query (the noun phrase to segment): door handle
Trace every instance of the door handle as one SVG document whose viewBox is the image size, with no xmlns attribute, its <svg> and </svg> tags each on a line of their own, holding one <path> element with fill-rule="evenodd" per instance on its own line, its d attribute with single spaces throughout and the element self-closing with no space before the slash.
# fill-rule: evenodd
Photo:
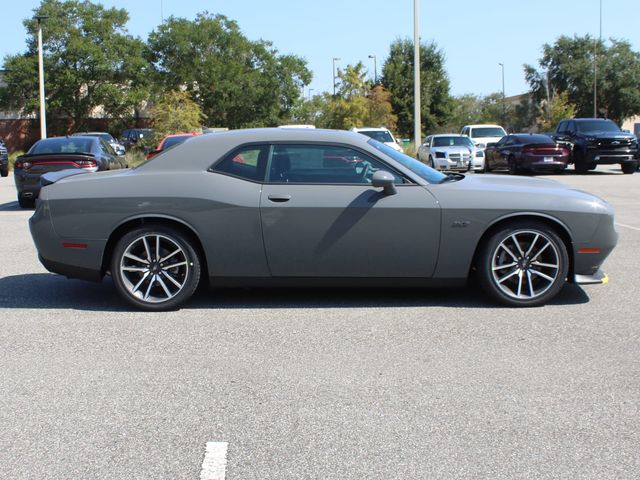
<svg viewBox="0 0 640 480">
<path fill-rule="evenodd" d="M 291 195 L 270 195 L 269 194 L 268 199 L 273 202 L 280 203 L 289 201 L 291 199 Z"/>
</svg>

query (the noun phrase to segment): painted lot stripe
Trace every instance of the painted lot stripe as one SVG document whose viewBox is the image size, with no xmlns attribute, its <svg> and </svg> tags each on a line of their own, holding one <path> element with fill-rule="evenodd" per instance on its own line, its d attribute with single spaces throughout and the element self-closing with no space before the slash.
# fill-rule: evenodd
<svg viewBox="0 0 640 480">
<path fill-rule="evenodd" d="M 200 480 L 225 480 L 227 459 L 226 458 L 228 443 L 226 442 L 207 442 L 205 455 L 200 476 Z"/>
<path fill-rule="evenodd" d="M 640 231 L 640 228 L 632 226 L 619 223 L 615 223 L 616 226 L 618 226 L 631 229 L 636 231 Z"/>
</svg>

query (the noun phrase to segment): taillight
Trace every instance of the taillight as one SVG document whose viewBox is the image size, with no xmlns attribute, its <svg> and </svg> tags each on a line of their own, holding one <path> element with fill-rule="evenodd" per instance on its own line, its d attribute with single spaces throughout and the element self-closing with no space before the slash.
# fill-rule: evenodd
<svg viewBox="0 0 640 480">
<path fill-rule="evenodd" d="M 97 164 L 94 160 L 83 160 L 76 162 L 81 168 L 85 168 L 89 169 L 96 168 Z"/>
<path fill-rule="evenodd" d="M 15 163 L 14 167 L 20 169 L 24 170 L 28 170 L 33 166 L 32 162 L 21 160 L 17 160 Z"/>
</svg>

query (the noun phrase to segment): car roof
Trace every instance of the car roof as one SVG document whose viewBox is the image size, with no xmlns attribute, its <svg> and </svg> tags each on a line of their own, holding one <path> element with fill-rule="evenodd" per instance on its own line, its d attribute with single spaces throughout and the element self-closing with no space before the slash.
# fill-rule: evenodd
<svg viewBox="0 0 640 480">
<path fill-rule="evenodd" d="M 472 124 L 470 125 L 466 125 L 462 128 L 467 128 L 486 127 L 496 127 L 504 129 L 501 125 L 495 124 Z"/>
<path fill-rule="evenodd" d="M 354 132 L 371 131 L 389 131 L 389 129 L 384 127 L 354 127 L 350 130 Z"/>
<path fill-rule="evenodd" d="M 436 134 L 430 135 L 434 138 L 445 137 L 458 137 L 467 138 L 469 137 L 459 134 L 451 133 L 453 134 Z"/>
<path fill-rule="evenodd" d="M 216 135 L 198 135 L 156 157 L 151 161 L 139 167 L 144 169 L 171 170 L 177 170 L 185 168 L 202 169 L 206 170 L 215 161 L 232 150 L 243 144 L 255 144 L 279 142 L 298 143 L 316 142 L 354 145 L 377 155 L 375 148 L 369 145 L 370 138 L 358 133 L 344 130 L 307 129 L 255 128 L 257 129 L 242 129 L 216 133 Z M 184 162 L 184 158 L 192 158 L 193 162 Z"/>
</svg>

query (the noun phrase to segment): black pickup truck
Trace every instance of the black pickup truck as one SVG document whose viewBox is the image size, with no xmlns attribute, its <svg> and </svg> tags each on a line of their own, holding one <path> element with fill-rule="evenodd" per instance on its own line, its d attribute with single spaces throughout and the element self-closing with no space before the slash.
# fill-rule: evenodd
<svg viewBox="0 0 640 480">
<path fill-rule="evenodd" d="M 607 119 L 593 118 L 575 118 L 561 121 L 553 135 L 554 140 L 559 144 L 567 146 L 572 152 L 571 160 L 577 173 L 585 173 L 589 170 L 593 170 L 599 165 L 620 164 L 623 173 L 632 175 L 636 170 L 638 161 L 634 157 L 637 151 L 637 139 L 633 134 L 622 131 L 613 121 Z"/>
</svg>

